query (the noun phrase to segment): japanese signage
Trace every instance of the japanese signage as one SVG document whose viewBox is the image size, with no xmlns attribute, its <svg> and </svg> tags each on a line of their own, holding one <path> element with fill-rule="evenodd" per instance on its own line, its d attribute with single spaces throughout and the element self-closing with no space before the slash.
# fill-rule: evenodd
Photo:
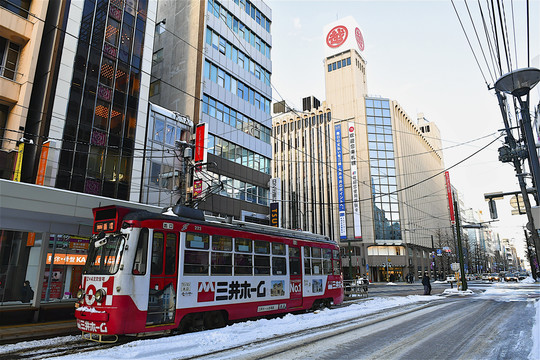
<svg viewBox="0 0 540 360">
<path fill-rule="evenodd" d="M 353 205 L 354 232 L 354 236 L 357 240 L 362 238 L 360 216 L 360 210 L 358 182 L 357 157 L 356 151 L 355 130 L 355 126 L 353 122 L 349 122 L 348 126 L 349 146 L 350 150 L 351 172 L 351 176 L 352 186 L 351 186 Z"/>
<path fill-rule="evenodd" d="M 363 56 L 365 45 L 363 33 L 353 17 L 349 16 L 333 22 L 325 26 L 323 30 L 325 42 L 325 57 L 327 57 L 341 53 L 350 49 L 353 49 Z"/>
<path fill-rule="evenodd" d="M 24 150 L 24 144 L 22 141 L 18 146 L 18 151 L 15 168 L 14 170 L 13 181 L 20 182 L 21 176 L 22 166 L 22 162 Z"/>
<path fill-rule="evenodd" d="M 208 281 L 204 282 L 198 282 L 197 297 L 197 302 L 207 302 L 214 301 L 251 299 L 254 298 L 266 298 L 267 292 L 264 279 L 255 284 L 250 283 L 246 279 L 242 282 L 238 281 L 232 281 L 212 282 Z"/>
<path fill-rule="evenodd" d="M 344 179 L 343 170 L 342 148 L 341 129 L 341 125 L 336 123 L 335 128 L 336 157 L 337 161 L 337 176 L 338 198 L 339 221 L 340 235 L 340 239 L 346 239 L 346 229 L 345 206 Z"/>
<path fill-rule="evenodd" d="M 280 218 L 281 210 L 281 180 L 278 178 L 273 178 L 269 180 L 270 200 L 270 225 L 276 227 L 281 227 L 281 216 Z"/>
<path fill-rule="evenodd" d="M 36 182 L 37 185 L 44 185 L 45 175 L 47 162 L 48 158 L 50 143 L 50 141 L 46 141 L 48 142 L 43 143 L 41 151 Z"/>
</svg>

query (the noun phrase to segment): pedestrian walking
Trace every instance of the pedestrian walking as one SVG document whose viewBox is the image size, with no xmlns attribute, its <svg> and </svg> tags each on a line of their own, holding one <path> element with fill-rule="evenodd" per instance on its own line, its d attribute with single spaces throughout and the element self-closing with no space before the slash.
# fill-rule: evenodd
<svg viewBox="0 0 540 360">
<path fill-rule="evenodd" d="M 32 289 L 28 280 L 26 280 L 23 284 L 21 299 L 22 302 L 24 303 L 28 303 L 33 300 L 34 295 L 34 291 Z"/>
<path fill-rule="evenodd" d="M 422 283 L 424 287 L 424 295 L 430 295 L 431 291 L 431 287 L 430 280 L 426 272 L 423 277 L 422 279 Z"/>
</svg>

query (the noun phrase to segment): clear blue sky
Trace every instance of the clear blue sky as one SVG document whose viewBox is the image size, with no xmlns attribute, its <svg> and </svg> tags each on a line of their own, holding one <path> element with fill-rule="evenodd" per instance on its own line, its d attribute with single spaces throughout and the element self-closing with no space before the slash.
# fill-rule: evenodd
<svg viewBox="0 0 540 360">
<path fill-rule="evenodd" d="M 427 119 L 436 123 L 441 130 L 446 167 L 451 166 L 490 142 L 495 137 L 489 137 L 464 145 L 460 144 L 494 133 L 503 127 L 501 114 L 493 91 L 489 91 L 474 58 L 450 1 L 300 1 L 266 0 L 272 9 L 273 63 L 272 82 L 275 88 L 273 93 L 274 101 L 283 99 L 300 110 L 302 97 L 312 95 L 324 101 L 324 75 L 323 62 L 324 40 L 322 30 L 325 24 L 350 15 L 355 18 L 363 32 L 366 49 L 368 93 L 398 100 L 410 117 L 416 119 L 417 112 L 423 112 Z M 452 184 L 463 194 L 466 205 L 483 211 L 485 220 L 489 220 L 489 211 L 482 195 L 486 192 L 519 190 L 512 166 L 498 162 L 497 148 L 501 146 L 501 141 L 496 143 L 464 163 L 450 170 Z M 526 222 L 525 216 L 510 216 L 509 198 L 497 203 L 501 222 L 492 224 L 503 237 L 523 239 L 523 231 L 520 226 Z M 525 0 L 513 0 L 516 37 L 515 45 L 518 55 L 518 68 L 526 67 Z M 532 0 L 531 4 L 530 45 L 531 58 L 540 55 L 540 1 Z M 455 4 L 470 37 L 474 35 L 463 1 L 456 0 Z M 478 5 L 476 1 L 468 1 L 476 26 L 480 25 L 480 16 L 474 12 Z M 480 60 L 489 84 L 493 84 L 482 57 Z M 505 0 L 508 20 L 513 15 L 509 0 Z M 534 91 L 535 98 L 538 102 L 538 92 Z M 514 48 L 513 34 L 510 47 Z"/>
</svg>

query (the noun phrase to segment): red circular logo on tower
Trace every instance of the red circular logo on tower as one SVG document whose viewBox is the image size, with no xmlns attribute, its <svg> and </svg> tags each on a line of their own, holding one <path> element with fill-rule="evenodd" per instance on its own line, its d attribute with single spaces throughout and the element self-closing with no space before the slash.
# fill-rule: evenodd
<svg viewBox="0 0 540 360">
<path fill-rule="evenodd" d="M 359 28 L 356 28 L 355 31 L 355 35 L 358 46 L 361 52 L 362 51 L 364 50 L 364 40 L 361 32 Z"/>
<path fill-rule="evenodd" d="M 346 27 L 341 25 L 339 25 L 330 30 L 327 35 L 326 40 L 327 45 L 332 48 L 336 48 L 342 45 L 346 40 L 348 36 L 348 31 Z"/>
</svg>

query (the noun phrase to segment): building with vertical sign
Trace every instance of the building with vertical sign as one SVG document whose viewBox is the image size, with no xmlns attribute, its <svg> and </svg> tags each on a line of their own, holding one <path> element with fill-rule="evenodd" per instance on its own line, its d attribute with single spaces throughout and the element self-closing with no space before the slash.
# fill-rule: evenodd
<svg viewBox="0 0 540 360">
<path fill-rule="evenodd" d="M 302 111 L 292 110 L 277 116 L 273 119 L 274 145 L 273 176 L 282 180 L 283 227 L 294 228 L 298 223 L 300 228 L 329 236 L 339 241 L 343 249 L 344 275 L 368 274 L 372 281 L 401 280 L 410 272 L 417 278 L 425 271 L 432 271 L 430 256 L 433 236 L 450 236 L 451 230 L 439 131 L 435 123 L 429 121 L 420 113 L 416 119 L 411 118 L 396 101 L 386 98 L 370 96 L 367 90 L 365 40 L 363 32 L 352 17 L 345 17 L 324 27 L 326 99 L 320 107 Z"/>
<path fill-rule="evenodd" d="M 139 204 L 144 200 L 152 203 L 149 178 L 143 169 L 151 170 L 151 163 L 145 168 L 143 153 L 146 146 L 151 64 L 157 0 L 91 0 L 69 1 L 28 0 L 30 1 L 0 1 L 0 54 L 0 194 L 0 312 L 9 307 L 25 307 L 35 312 L 36 321 L 47 304 L 52 303 L 71 312 L 91 233 L 92 207 L 114 204 L 160 211 L 155 207 Z M 20 303 L 22 285 L 27 279 L 36 293 L 29 303 Z M 156 146 L 151 151 L 162 154 L 169 148 Z M 165 136 L 166 126 L 161 133 L 164 142 L 174 140 Z"/>
<path fill-rule="evenodd" d="M 153 103 L 189 116 L 195 124 L 206 123 L 208 131 L 206 174 L 204 178 L 197 178 L 192 191 L 213 187 L 221 182 L 224 189 L 210 195 L 198 204 L 198 208 L 217 216 L 230 216 L 242 220 L 269 223 L 269 190 L 271 151 L 270 139 L 271 127 L 271 106 L 272 90 L 270 84 L 272 71 L 271 52 L 272 45 L 271 26 L 271 9 L 261 0 L 238 0 L 232 1 L 210 0 L 188 0 L 184 1 L 164 0 L 159 2 L 157 16 L 157 31 L 155 39 L 150 99 Z"/>
</svg>

